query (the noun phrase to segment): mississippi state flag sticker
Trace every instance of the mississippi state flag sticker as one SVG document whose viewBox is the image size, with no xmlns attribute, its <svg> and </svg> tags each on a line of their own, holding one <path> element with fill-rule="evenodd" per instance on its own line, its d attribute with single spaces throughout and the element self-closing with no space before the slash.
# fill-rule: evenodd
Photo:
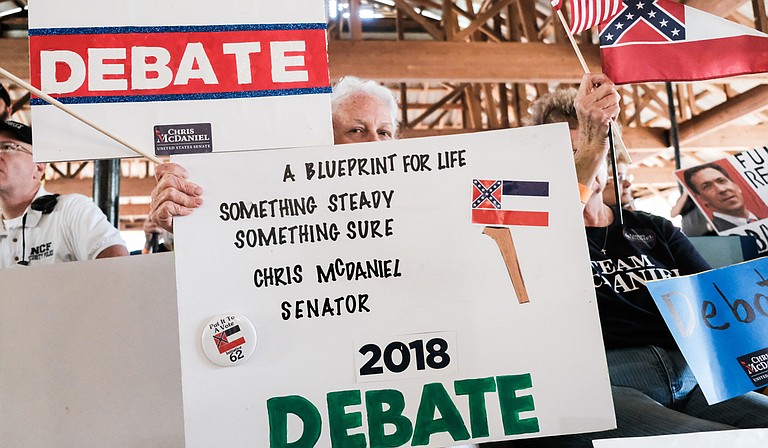
<svg viewBox="0 0 768 448">
<path fill-rule="evenodd" d="M 245 316 L 236 314 L 224 314 L 212 318 L 206 325 L 202 337 L 202 348 L 205 355 L 213 364 L 224 367 L 235 366 L 244 362 L 250 358 L 256 346 L 257 338 L 254 326 Z"/>
</svg>

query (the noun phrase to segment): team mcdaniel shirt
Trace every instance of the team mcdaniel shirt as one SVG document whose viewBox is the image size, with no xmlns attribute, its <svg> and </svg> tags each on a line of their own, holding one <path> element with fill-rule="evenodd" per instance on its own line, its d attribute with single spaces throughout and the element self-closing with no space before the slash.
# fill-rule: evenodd
<svg viewBox="0 0 768 448">
<path fill-rule="evenodd" d="M 710 268 L 706 261 L 701 257 L 684 234 L 669 221 L 661 217 L 643 212 L 622 211 L 624 219 L 624 226 L 616 219 L 608 228 L 586 227 L 592 270 L 605 346 L 609 349 L 645 345 L 655 345 L 663 347 L 676 347 L 674 340 L 644 283 L 648 281 L 697 273 Z"/>
<path fill-rule="evenodd" d="M 116 244 L 126 245 L 117 229 L 110 225 L 102 211 L 87 197 L 77 194 L 59 195 L 53 210 L 48 213 L 28 207 L 27 211 L 20 217 L 8 220 L 3 219 L 0 231 L 0 269 L 27 265 L 31 266 L 45 264 L 94 259 L 103 249 Z M 41 187 L 35 198 L 50 194 Z"/>
</svg>

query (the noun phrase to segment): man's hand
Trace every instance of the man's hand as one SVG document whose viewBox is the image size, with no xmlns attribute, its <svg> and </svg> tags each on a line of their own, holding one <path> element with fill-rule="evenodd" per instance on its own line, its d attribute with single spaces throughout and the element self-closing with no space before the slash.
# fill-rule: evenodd
<svg viewBox="0 0 768 448">
<path fill-rule="evenodd" d="M 580 143 L 587 143 L 595 141 L 606 141 L 610 123 L 618 116 L 620 109 L 619 103 L 620 97 L 612 82 L 606 75 L 589 73 L 583 76 L 574 104 L 578 116 L 580 135 Z"/>
<path fill-rule="evenodd" d="M 574 102 L 579 122 L 579 141 L 574 155 L 578 179 L 579 183 L 589 187 L 595 185 L 595 178 L 601 165 L 605 160 L 608 150 L 608 133 L 611 122 L 618 116 L 620 96 L 613 83 L 608 77 L 603 74 L 590 73 L 584 75 Z"/>
<path fill-rule="evenodd" d="M 149 219 L 168 232 L 173 232 L 173 216 L 188 216 L 193 210 L 201 205 L 203 201 L 201 197 L 203 191 L 201 187 L 187 180 L 188 174 L 187 170 L 175 163 L 167 163 L 156 166 L 155 176 L 158 181 L 151 194 L 151 199 Z"/>
</svg>

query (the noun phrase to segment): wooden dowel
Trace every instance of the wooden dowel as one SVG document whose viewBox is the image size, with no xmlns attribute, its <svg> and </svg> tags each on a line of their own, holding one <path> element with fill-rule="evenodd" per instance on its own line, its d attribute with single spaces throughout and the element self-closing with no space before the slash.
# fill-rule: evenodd
<svg viewBox="0 0 768 448">
<path fill-rule="evenodd" d="M 557 10 L 556 12 L 565 30 L 571 44 L 585 73 L 590 73 L 589 69 L 582 54 L 564 17 L 561 10 Z"/>
<path fill-rule="evenodd" d="M 570 42 L 583 69 L 586 75 L 590 73 L 589 67 L 587 66 L 586 62 L 564 17 L 561 10 L 557 9 L 556 13 L 565 30 Z M 625 159 L 627 163 L 631 163 L 631 158 L 618 132 L 613 132 L 613 137 L 617 142 L 617 146 L 620 156 Z"/>
<path fill-rule="evenodd" d="M 104 129 L 103 129 L 54 98 L 38 89 L 4 69 L 0 66 L 0 74 L 59 109 L 99 132 L 120 144 L 142 156 L 158 164 L 164 163 L 154 155 L 146 152 L 130 144 L 119 137 Z"/>
</svg>

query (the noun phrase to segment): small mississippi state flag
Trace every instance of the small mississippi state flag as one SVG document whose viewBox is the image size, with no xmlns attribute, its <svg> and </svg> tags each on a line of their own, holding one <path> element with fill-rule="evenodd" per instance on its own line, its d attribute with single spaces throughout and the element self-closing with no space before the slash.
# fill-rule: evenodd
<svg viewBox="0 0 768 448">
<path fill-rule="evenodd" d="M 527 210 L 516 207 L 516 199 L 523 197 L 530 197 L 547 198 L 549 194 L 549 183 L 545 181 L 484 180 L 480 179 L 473 179 L 472 194 L 472 223 L 488 225 L 513 226 L 548 226 L 548 212 Z M 525 204 L 531 204 L 527 200 Z"/>
<path fill-rule="evenodd" d="M 224 353 L 229 350 L 233 349 L 246 343 L 244 336 L 229 342 L 228 337 L 240 332 L 239 324 L 235 326 L 217 334 L 213 335 L 214 340 L 217 346 L 217 348 L 220 354 Z"/>
</svg>

